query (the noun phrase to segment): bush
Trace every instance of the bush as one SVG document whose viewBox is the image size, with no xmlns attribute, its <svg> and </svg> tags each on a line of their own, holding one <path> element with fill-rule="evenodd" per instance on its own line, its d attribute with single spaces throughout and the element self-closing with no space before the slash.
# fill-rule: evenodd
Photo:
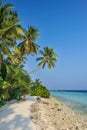
<svg viewBox="0 0 87 130">
<path fill-rule="evenodd" d="M 7 89 L 9 85 L 9 83 L 5 81 L 4 82 L 1 76 L 0 78 L 0 107 L 5 104 L 5 103 L 8 99 L 9 95 L 8 93 L 8 89 Z"/>
<path fill-rule="evenodd" d="M 41 96 L 39 97 L 49 98 L 50 94 L 49 90 L 44 86 L 40 85 L 41 86 L 33 86 L 30 91 L 31 96 Z"/>
</svg>

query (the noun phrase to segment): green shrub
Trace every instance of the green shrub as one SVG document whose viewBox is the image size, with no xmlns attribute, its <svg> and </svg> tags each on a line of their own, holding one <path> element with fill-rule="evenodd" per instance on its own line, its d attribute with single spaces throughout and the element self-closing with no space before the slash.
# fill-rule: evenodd
<svg viewBox="0 0 87 130">
<path fill-rule="evenodd" d="M 8 93 L 8 89 L 7 89 L 9 85 L 9 83 L 5 81 L 4 82 L 1 76 L 0 78 L 0 107 L 5 104 L 5 103 L 8 99 L 9 95 Z"/>
<path fill-rule="evenodd" d="M 49 90 L 44 86 L 40 85 L 38 86 L 33 86 L 30 91 L 31 96 L 38 96 L 46 98 L 49 98 L 50 94 Z"/>
</svg>

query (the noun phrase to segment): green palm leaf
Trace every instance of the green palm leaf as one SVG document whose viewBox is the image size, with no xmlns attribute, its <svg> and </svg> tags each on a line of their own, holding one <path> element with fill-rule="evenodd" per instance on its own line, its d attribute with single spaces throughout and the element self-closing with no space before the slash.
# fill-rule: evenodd
<svg viewBox="0 0 87 130">
<path fill-rule="evenodd" d="M 11 4 L 9 3 L 3 6 L 3 10 L 2 15 L 6 15 L 4 14 L 8 13 L 8 11 L 10 11 L 14 6 Z"/>
<path fill-rule="evenodd" d="M 43 57 L 40 57 L 36 59 L 36 61 L 43 60 Z"/>
<path fill-rule="evenodd" d="M 38 58 L 37 57 L 36 61 L 40 61 L 38 65 L 38 67 L 41 67 L 42 66 L 43 70 L 45 66 L 47 63 L 48 69 L 49 70 L 50 70 L 52 66 L 54 69 L 55 65 L 56 61 L 57 61 L 58 55 L 56 54 L 55 53 L 53 49 L 51 48 L 45 47 L 43 51 L 41 49 L 39 53 L 43 56 Z"/>
<path fill-rule="evenodd" d="M 22 27 L 18 25 L 15 27 L 17 34 L 22 34 L 20 35 L 26 36 L 26 34 L 24 30 L 23 28 L 22 30 Z"/>
<path fill-rule="evenodd" d="M 25 35 L 24 41 L 21 42 L 18 46 L 20 49 L 22 53 L 22 55 L 26 55 L 31 54 L 32 55 L 37 54 L 37 53 L 39 50 L 39 45 L 36 43 L 35 42 L 36 39 L 39 35 L 39 33 L 37 29 L 31 26 L 30 27 L 26 33 L 26 31 L 24 32 L 26 36 Z"/>
</svg>

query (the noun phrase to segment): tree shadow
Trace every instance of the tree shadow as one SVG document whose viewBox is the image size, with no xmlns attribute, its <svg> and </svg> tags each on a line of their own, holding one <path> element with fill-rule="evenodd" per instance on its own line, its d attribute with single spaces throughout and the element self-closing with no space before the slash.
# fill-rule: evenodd
<svg viewBox="0 0 87 130">
<path fill-rule="evenodd" d="M 9 115 L 14 113 L 14 110 L 13 112 L 12 107 L 11 109 L 9 104 L 7 104 L 3 106 L 0 108 L 0 122 L 1 124 L 1 119 L 4 119 L 8 117 Z"/>
<path fill-rule="evenodd" d="M 15 110 L 18 104 L 19 103 L 21 102 L 17 102 L 12 104 L 7 104 L 1 108 L 0 109 L 0 130 L 33 130 L 31 123 L 32 125 L 31 121 L 31 118 L 29 114 L 27 115 L 21 115 L 21 113 L 15 113 Z"/>
<path fill-rule="evenodd" d="M 0 124 L 0 130 L 32 130 L 31 125 L 31 123 L 30 125 L 31 121 L 30 117 L 24 117 L 20 115 L 16 115 L 14 118 L 8 121 L 9 120 L 1 121 Z"/>
</svg>

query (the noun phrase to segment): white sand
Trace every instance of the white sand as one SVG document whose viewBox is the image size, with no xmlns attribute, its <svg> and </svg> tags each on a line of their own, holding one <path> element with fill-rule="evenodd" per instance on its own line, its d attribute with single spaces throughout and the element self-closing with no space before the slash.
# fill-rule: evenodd
<svg viewBox="0 0 87 130">
<path fill-rule="evenodd" d="M 7 104 L 4 106 L 0 108 L 0 130 L 87 130 L 87 119 L 83 119 L 81 115 L 75 113 L 70 109 L 65 106 L 65 105 L 53 98 L 47 99 L 45 99 L 41 98 L 41 102 L 37 102 L 36 99 L 36 97 L 32 97 L 28 96 L 27 97 L 26 101 L 22 101 L 18 102 L 16 101 L 12 101 Z"/>
<path fill-rule="evenodd" d="M 0 130 L 36 130 L 36 126 L 31 120 L 31 116 L 30 112 L 29 108 L 30 110 L 30 105 L 36 101 L 35 97 L 33 97 L 27 96 L 27 100 L 25 101 L 19 101 L 21 102 L 16 101 L 12 101 L 8 103 L 4 106 L 0 108 Z"/>
</svg>

